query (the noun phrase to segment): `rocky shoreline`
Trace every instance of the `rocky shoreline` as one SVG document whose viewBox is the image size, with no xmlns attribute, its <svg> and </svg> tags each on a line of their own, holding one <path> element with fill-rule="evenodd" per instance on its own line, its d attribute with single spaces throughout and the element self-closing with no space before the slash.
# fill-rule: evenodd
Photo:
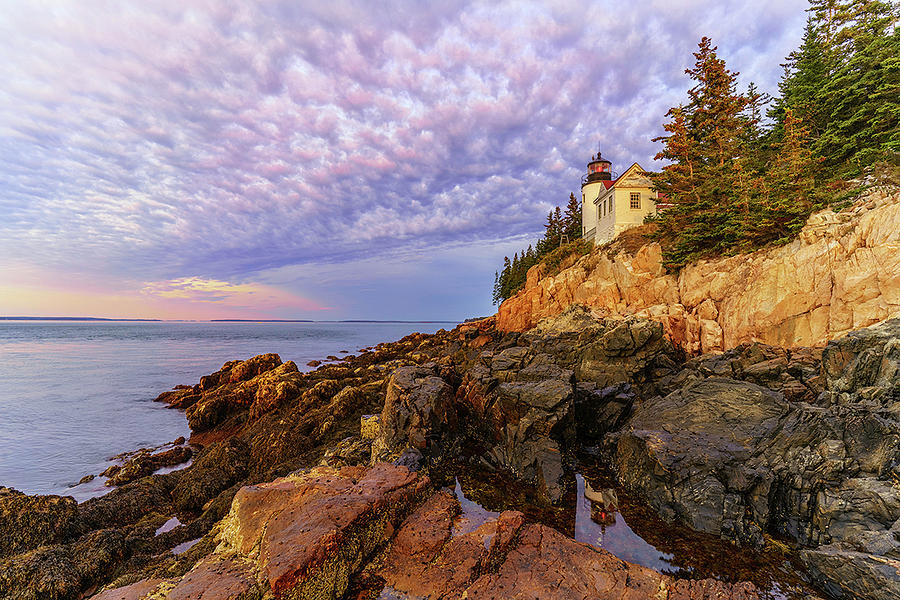
<svg viewBox="0 0 900 600">
<path fill-rule="evenodd" d="M 900 319 L 861 329 L 821 348 L 783 348 L 757 343 L 740 345 L 726 352 L 689 358 L 655 320 L 604 317 L 576 305 L 524 332 L 503 332 L 489 318 L 430 335 L 417 334 L 324 364 L 307 374 L 272 354 L 226 363 L 221 370 L 160 396 L 159 401 L 184 411 L 191 429 L 191 463 L 181 470 L 151 474 L 157 464 L 187 457 L 139 452 L 119 470 L 111 493 L 79 504 L 64 496 L 30 496 L 0 488 L 0 599 L 280 598 L 724 598 L 803 597 L 886 599 L 900 595 Z M 803 585 L 780 591 L 720 574 L 660 573 L 573 539 L 563 507 L 574 495 L 580 454 L 587 449 L 599 455 L 620 486 L 669 523 L 726 541 L 740 553 L 781 556 Z M 493 474 L 492 494 L 528 500 L 504 508 L 472 529 L 462 526 L 460 499 L 447 489 L 459 470 Z"/>
</svg>

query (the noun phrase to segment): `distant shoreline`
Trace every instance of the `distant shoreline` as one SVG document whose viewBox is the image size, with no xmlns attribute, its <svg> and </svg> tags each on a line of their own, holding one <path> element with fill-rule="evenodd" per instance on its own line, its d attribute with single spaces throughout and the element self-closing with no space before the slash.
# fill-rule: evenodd
<svg viewBox="0 0 900 600">
<path fill-rule="evenodd" d="M 0 321 L 118 321 L 141 322 L 159 322 L 163 321 L 162 319 L 142 318 L 110 318 L 88 317 L 46 317 L 0 316 Z"/>
</svg>

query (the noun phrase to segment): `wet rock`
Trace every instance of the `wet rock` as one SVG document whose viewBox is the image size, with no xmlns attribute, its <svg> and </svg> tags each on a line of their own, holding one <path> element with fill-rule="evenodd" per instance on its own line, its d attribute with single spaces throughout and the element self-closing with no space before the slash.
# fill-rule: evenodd
<svg viewBox="0 0 900 600">
<path fill-rule="evenodd" d="M 370 462 L 372 440 L 356 437 L 351 437 L 343 440 L 335 447 L 326 450 L 320 464 L 324 466 L 337 467 L 335 468 L 354 465 L 364 465 Z"/>
<path fill-rule="evenodd" d="M 200 598 L 212 600 L 243 599 L 258 598 L 262 596 L 262 591 L 254 576 L 252 562 L 245 560 L 228 558 L 220 555 L 212 555 L 202 560 L 166 593 L 165 600 L 194 600 Z"/>
<path fill-rule="evenodd" d="M 263 354 L 244 361 L 229 361 L 216 373 L 202 377 L 199 384 L 191 388 L 184 387 L 162 394 L 156 400 L 167 403 L 171 407 L 185 410 L 189 425 L 194 432 L 202 432 L 210 430 L 240 411 L 249 409 L 254 419 L 272 410 L 287 400 L 300 394 L 302 377 L 293 361 L 283 363 L 277 354 Z"/>
<path fill-rule="evenodd" d="M 900 519 L 900 489 L 896 484 L 900 459 L 900 400 L 896 378 L 900 345 L 900 322 L 888 321 L 830 343 L 822 352 L 821 373 L 817 375 L 814 366 L 818 352 L 799 350 L 789 352 L 760 345 L 745 346 L 716 357 L 702 357 L 690 362 L 683 371 L 660 386 L 676 388 L 670 393 L 635 404 L 634 415 L 621 432 L 608 435 L 605 447 L 623 482 L 640 492 L 666 518 L 682 520 L 697 529 L 746 543 L 759 544 L 763 532 L 774 532 L 810 549 L 802 554 L 819 581 L 835 594 L 877 599 L 896 579 L 895 523 Z M 726 378 L 723 374 L 755 381 L 762 385 Z M 809 402 L 818 385 L 825 389 Z"/>
<path fill-rule="evenodd" d="M 387 598 L 398 593 L 423 598 L 462 598 L 496 600 L 509 598 L 642 600 L 709 599 L 756 600 L 760 595 L 751 583 L 727 584 L 712 580 L 678 581 L 650 569 L 625 562 L 602 550 L 577 542 L 546 526 L 526 523 L 522 513 L 507 511 L 470 532 L 452 538 L 453 524 L 460 510 L 454 495 L 441 491 L 430 498 L 402 524 L 377 573 L 385 581 Z"/>
<path fill-rule="evenodd" d="M 246 443 L 234 437 L 206 448 L 197 458 L 192 465 L 189 473 L 181 479 L 172 491 L 172 497 L 177 508 L 186 512 L 199 512 L 206 502 L 245 477 L 249 471 L 250 450 Z"/>
<path fill-rule="evenodd" d="M 149 597 L 161 587 L 163 580 L 159 579 L 153 579 L 149 580 L 144 580 L 125 586 L 104 591 L 94 596 L 91 596 L 91 600 L 143 600 Z"/>
<path fill-rule="evenodd" d="M 582 443 L 588 445 L 600 441 L 606 433 L 619 430 L 625 422 L 631 412 L 632 407 L 637 397 L 631 385 L 626 383 L 600 388 L 594 383 L 587 382 L 576 384 L 575 407 L 575 422 L 577 439 Z"/>
<path fill-rule="evenodd" d="M 516 337 L 517 345 L 498 350 L 484 350 L 464 374 L 457 395 L 469 435 L 488 449 L 481 457 L 492 464 L 511 470 L 522 480 L 537 486 L 547 501 L 556 503 L 564 493 L 566 472 L 577 435 L 596 438 L 624 422 L 636 397 L 629 386 L 630 382 L 644 381 L 661 364 L 670 365 L 677 352 L 663 336 L 661 324 L 637 319 L 603 319 L 577 304 L 558 316 L 542 320 L 538 328 Z"/>
<path fill-rule="evenodd" d="M 0 597 L 18 600 L 76 600 L 82 597 L 82 593 L 123 560 L 126 549 L 124 535 L 117 530 L 100 530 L 89 534 L 72 543 L 46 546 L 0 561 Z"/>
<path fill-rule="evenodd" d="M 822 366 L 827 385 L 827 400 L 836 403 L 864 404 L 874 409 L 880 408 L 889 411 L 894 419 L 900 419 L 900 323 L 900 319 L 892 319 L 881 324 L 852 332 L 840 339 L 828 344 L 822 354 Z"/>
<path fill-rule="evenodd" d="M 328 401 L 344 387 L 338 381 L 331 379 L 326 379 L 318 382 L 309 389 L 302 393 L 300 401 L 300 406 L 311 408 L 322 404 Z"/>
<path fill-rule="evenodd" d="M 248 393 L 252 391 L 253 399 L 249 411 L 249 418 L 253 420 L 257 419 L 262 415 L 271 411 L 289 400 L 298 397 L 302 390 L 303 378 L 293 361 L 288 361 L 263 373 L 243 385 L 243 393 Z"/>
<path fill-rule="evenodd" d="M 364 566 L 365 560 L 388 541 L 402 521 L 422 500 L 428 481 L 401 467 L 380 464 L 372 467 L 317 468 L 264 484 L 242 488 L 235 497 L 230 512 L 223 522 L 217 551 L 199 563 L 173 587 L 168 598 L 195 598 L 202 589 L 204 598 L 233 598 L 239 594 L 272 593 L 278 598 L 312 598 L 335 599 L 342 597 L 352 576 Z"/>
<path fill-rule="evenodd" d="M 725 353 L 704 355 L 687 362 L 684 366 L 684 371 L 677 376 L 682 385 L 687 377 L 699 378 L 713 376 L 732 378 L 750 382 L 784 394 L 787 400 L 795 402 L 803 401 L 813 403 L 824 388 L 824 380 L 821 376 L 821 348 L 804 348 L 786 349 L 759 343 L 741 344 Z M 679 381 L 675 380 L 672 388 L 667 382 L 659 387 L 663 395 L 680 387 Z"/>
<path fill-rule="evenodd" d="M 642 403 L 623 432 L 609 437 L 610 456 L 624 483 L 639 490 L 665 517 L 682 519 L 694 528 L 744 542 L 759 543 L 763 530 L 774 530 L 803 544 L 829 543 L 870 528 L 883 529 L 900 517 L 900 505 L 892 485 L 882 480 L 898 458 L 898 426 L 866 411 L 821 408 L 787 402 L 782 395 L 757 385 L 724 378 L 712 377 L 687 384 L 683 389 Z"/>
<path fill-rule="evenodd" d="M 374 440 L 378 435 L 380 431 L 380 415 L 364 415 L 361 417 L 360 430 L 360 434 L 363 439 Z"/>
<path fill-rule="evenodd" d="M 87 529 L 102 529 L 130 525 L 140 520 L 146 515 L 170 504 L 170 493 L 175 480 L 168 476 L 155 476 L 138 480 L 119 487 L 100 497 L 89 499 L 78 506 L 79 516 Z"/>
<path fill-rule="evenodd" d="M 801 551 L 801 557 L 814 581 L 830 595 L 836 598 L 854 597 L 869 600 L 894 600 L 900 596 L 900 555 L 896 554 L 889 556 L 857 551 L 843 544 L 834 544 L 815 549 Z"/>
<path fill-rule="evenodd" d="M 81 528 L 77 503 L 72 497 L 50 496 L 30 496 L 4 487 L 5 492 L 0 495 L 0 558 L 36 548 L 40 546 L 58 543 L 76 534 Z"/>
<path fill-rule="evenodd" d="M 424 456 L 420 450 L 408 447 L 401 453 L 399 457 L 394 460 L 392 464 L 406 468 L 413 472 L 417 472 L 422 468 L 424 460 Z"/>
<path fill-rule="evenodd" d="M 145 452 L 140 452 L 122 466 L 114 465 L 102 473 L 109 478 L 105 485 L 110 486 L 118 486 L 149 475 L 159 469 L 184 463 L 191 459 L 193 455 L 191 448 L 184 446 L 179 446 L 156 454 Z"/>
<path fill-rule="evenodd" d="M 768 522 L 768 495 L 772 480 L 771 472 L 758 463 L 759 443 L 774 436 L 791 408 L 782 396 L 757 385 L 724 378 L 710 378 L 689 385 L 665 397 L 649 401 L 640 406 L 624 431 L 617 436 L 612 459 L 624 483 L 640 490 L 664 517 L 681 519 L 697 530 L 757 543 L 762 541 L 762 533 L 755 523 L 765 527 Z"/>
<path fill-rule="evenodd" d="M 372 444 L 372 462 L 393 461 L 408 447 L 414 448 L 426 454 L 437 454 L 444 450 L 444 444 L 452 430 L 456 430 L 457 420 L 453 389 L 442 379 L 438 368 L 420 367 L 403 367 L 395 370 L 388 382 L 384 408 L 381 415 L 379 432 Z"/>
</svg>

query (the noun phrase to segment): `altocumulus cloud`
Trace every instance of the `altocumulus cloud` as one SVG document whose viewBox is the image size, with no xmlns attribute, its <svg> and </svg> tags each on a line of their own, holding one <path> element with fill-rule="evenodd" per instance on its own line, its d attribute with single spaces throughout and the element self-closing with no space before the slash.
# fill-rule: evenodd
<svg viewBox="0 0 900 600">
<path fill-rule="evenodd" d="M 0 212 L 0 253 L 19 270 L 38 269 L 133 281 L 135 291 L 207 293 L 198 282 L 237 286 L 274 280 L 305 295 L 317 282 L 283 281 L 285 274 L 317 271 L 304 265 L 339 264 L 348 281 L 366 278 L 366 260 L 417 262 L 415 249 L 444 249 L 444 257 L 465 246 L 458 264 L 441 258 L 442 279 L 478 275 L 479 297 L 455 315 L 486 308 L 495 254 L 472 271 L 472 247 L 492 252 L 537 231 L 547 211 L 577 189 L 582 167 L 599 142 L 621 169 L 636 160 L 650 164 L 665 110 L 679 102 L 688 83 L 682 74 L 701 35 L 711 35 L 732 68 L 773 92 L 784 55 L 797 45 L 804 17 L 802 0 L 581 2 L 319 2 L 275 1 L 258 3 L 190 0 L 142 2 L 34 2 L 6 1 L 0 15 Z M 308 308 L 331 304 L 338 293 L 320 289 Z M 389 303 L 390 291 L 375 286 L 369 306 Z"/>
<path fill-rule="evenodd" d="M 315 311 L 328 310 L 328 307 L 318 305 L 313 302 L 288 294 L 276 288 L 255 283 L 235 284 L 218 280 L 195 277 L 185 277 L 167 281 L 155 282 L 147 282 L 140 291 L 142 294 L 156 298 L 186 300 L 191 302 L 208 303 L 226 303 L 233 307 L 255 307 L 261 310 L 274 307 L 290 307 L 304 311 Z"/>
</svg>

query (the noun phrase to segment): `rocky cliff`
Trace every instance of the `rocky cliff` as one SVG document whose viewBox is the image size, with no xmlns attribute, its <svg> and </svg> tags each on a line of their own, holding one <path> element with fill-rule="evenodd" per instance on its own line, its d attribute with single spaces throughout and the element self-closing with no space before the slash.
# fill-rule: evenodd
<svg viewBox="0 0 900 600">
<path fill-rule="evenodd" d="M 604 316 L 643 316 L 662 322 L 669 337 L 690 353 L 726 350 L 745 342 L 759 341 L 783 347 L 820 346 L 851 331 L 900 315 L 900 191 L 891 187 L 871 188 L 851 206 L 837 213 L 829 209 L 812 215 L 797 239 L 788 245 L 737 256 L 701 261 L 685 268 L 676 276 L 663 270 L 661 247 L 653 242 L 632 254 L 616 253 L 602 246 L 558 274 L 544 277 L 540 264 L 529 271 L 525 289 L 501 305 L 496 320 L 502 331 L 523 331 L 535 326 L 540 319 L 560 313 L 572 303 L 584 304 Z"/>
<path fill-rule="evenodd" d="M 121 471 L 129 473 L 108 495 L 79 504 L 70 498 L 29 496 L 0 487 L 0 599 L 30 600 L 230 598 L 236 600 L 312 598 L 592 598 L 748 600 L 776 593 L 792 598 L 894 600 L 900 591 L 900 318 L 853 332 L 821 348 L 786 349 L 757 342 L 691 359 L 665 336 L 662 322 L 634 317 L 599 317 L 587 308 L 574 306 L 525 332 L 501 332 L 492 318 L 428 336 L 418 334 L 322 365 L 308 374 L 273 354 L 226 363 L 220 371 L 161 395 L 159 400 L 184 410 L 192 429 L 193 462 L 182 470 L 143 476 L 148 458 L 139 452 Z M 578 496 L 591 500 L 586 519 L 603 528 L 617 512 L 654 552 L 671 554 L 673 570 L 606 553 L 606 534 L 578 537 Z M 606 474 L 591 473 L 589 461 L 605 461 Z"/>
</svg>

